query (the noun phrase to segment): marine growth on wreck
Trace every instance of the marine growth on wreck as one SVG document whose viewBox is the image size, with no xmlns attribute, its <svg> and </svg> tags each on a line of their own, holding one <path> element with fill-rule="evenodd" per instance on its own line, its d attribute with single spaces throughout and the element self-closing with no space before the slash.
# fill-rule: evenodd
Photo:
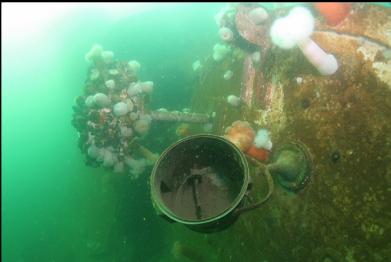
<svg viewBox="0 0 391 262">
<path fill-rule="evenodd" d="M 117 61 L 111 51 L 105 51 L 97 44 L 86 55 L 89 67 L 82 95 L 77 98 L 72 123 L 79 133 L 79 146 L 86 158 L 86 164 L 120 173 L 128 173 L 133 179 L 145 172 L 145 167 L 154 165 L 162 152 L 151 153 L 143 144 L 151 126 L 159 121 L 169 122 L 175 127 L 171 135 L 176 140 L 199 134 L 214 134 L 229 140 L 250 159 L 265 165 L 274 161 L 272 155 L 290 142 L 308 150 L 306 157 L 311 160 L 310 175 L 301 177 L 297 183 L 280 182 L 281 186 L 276 186 L 270 200 L 261 207 L 243 215 L 229 228 L 217 234 L 200 235 L 181 227 L 175 227 L 177 239 L 173 243 L 173 257 L 179 261 L 184 257 L 192 261 L 206 260 L 207 254 L 199 254 L 181 240 L 200 242 L 202 246 L 213 250 L 212 261 L 387 261 L 391 256 L 391 206 L 387 199 L 391 197 L 391 21 L 391 9 L 380 5 L 364 3 L 306 3 L 298 5 L 261 3 L 231 3 L 222 8 L 214 17 L 218 42 L 211 46 L 209 55 L 202 58 L 194 56 L 194 61 L 186 65 L 194 76 L 191 104 L 184 111 L 150 110 L 148 102 L 153 93 L 154 82 L 138 79 L 140 64 L 136 61 Z M 265 181 L 257 176 L 252 193 L 256 199 L 264 194 Z"/>
</svg>

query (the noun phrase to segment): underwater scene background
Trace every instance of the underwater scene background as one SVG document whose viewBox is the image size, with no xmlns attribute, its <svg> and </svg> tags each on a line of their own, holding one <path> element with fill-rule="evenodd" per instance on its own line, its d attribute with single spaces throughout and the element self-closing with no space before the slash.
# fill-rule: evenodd
<svg viewBox="0 0 391 262">
<path fill-rule="evenodd" d="M 79 4 L 9 3 L 2 6 L 2 260 L 7 261 L 342 261 L 389 261 L 391 257 L 391 55 L 391 11 L 389 3 L 337 5 L 331 8 L 307 3 L 265 3 L 255 4 L 193 3 Z M 272 163 L 274 152 L 289 141 L 299 141 L 308 148 L 311 170 L 298 184 L 276 180 L 273 194 L 262 207 L 243 214 L 228 229 L 213 233 L 196 232 L 179 223 L 170 223 L 158 216 L 151 200 L 150 177 L 154 162 L 166 148 L 180 139 L 202 133 L 224 136 L 247 155 L 262 163 Z M 265 179 L 255 175 L 251 194 L 258 199 L 265 195 Z M 133 136 L 141 153 L 122 156 L 117 152 L 133 144 Z M 107 142 L 111 128 L 107 119 L 119 122 L 114 137 L 118 140 L 108 147 Z M 125 115 L 131 117 L 130 110 L 135 114 L 131 128 L 123 129 Z M 299 23 L 312 26 L 285 25 L 296 15 Z M 313 44 L 325 50 L 312 56 Z M 94 152 L 104 144 L 106 152 Z M 107 51 L 109 62 L 101 59 Z M 323 65 L 320 56 L 329 59 Z"/>
</svg>

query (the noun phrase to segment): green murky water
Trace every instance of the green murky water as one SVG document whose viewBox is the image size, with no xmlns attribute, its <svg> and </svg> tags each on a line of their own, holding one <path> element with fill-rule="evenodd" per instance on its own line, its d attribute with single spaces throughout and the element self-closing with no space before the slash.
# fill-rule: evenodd
<svg viewBox="0 0 391 262">
<path fill-rule="evenodd" d="M 78 136 L 71 124 L 73 99 L 82 92 L 88 66 L 83 57 L 95 42 L 113 51 L 118 59 L 137 59 L 142 65 L 141 76 L 154 80 L 157 87 L 153 107 L 183 108 L 188 105 L 190 98 L 190 80 L 185 78 L 183 65 L 178 64 L 178 60 L 194 60 L 194 54 L 205 55 L 216 38 L 213 23 L 213 15 L 221 5 L 192 4 L 188 5 L 129 5 L 121 8 L 114 5 L 103 7 L 87 5 L 82 7 L 70 8 L 66 5 L 35 5 L 4 5 L 3 22 L 2 80 L 2 244 L 4 261 L 155 261 L 166 248 L 160 221 L 155 217 L 150 202 L 146 176 L 129 185 L 123 192 L 111 192 L 103 171 L 85 166 L 83 157 L 77 145 Z M 121 220 L 113 227 L 114 219 Z M 51 15 L 50 10 L 58 12 Z M 119 204 L 120 196 L 124 202 Z"/>
</svg>

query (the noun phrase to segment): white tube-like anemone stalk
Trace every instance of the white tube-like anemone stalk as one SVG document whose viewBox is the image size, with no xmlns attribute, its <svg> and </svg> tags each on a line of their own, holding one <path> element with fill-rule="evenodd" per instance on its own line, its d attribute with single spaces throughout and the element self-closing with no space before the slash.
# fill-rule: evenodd
<svg viewBox="0 0 391 262">
<path fill-rule="evenodd" d="M 308 38 L 304 40 L 297 43 L 302 52 L 310 63 L 317 68 L 318 71 L 323 75 L 330 75 L 336 72 L 338 68 L 338 63 L 334 55 L 326 53 L 323 49 L 321 49 L 312 39 Z"/>
<path fill-rule="evenodd" d="M 328 54 L 317 45 L 310 37 L 314 29 L 314 19 L 310 11 L 303 7 L 295 7 L 289 12 L 288 16 L 275 20 L 271 28 L 270 35 L 273 43 L 281 48 L 289 49 L 297 45 L 311 64 L 316 67 L 319 72 L 323 75 L 330 75 L 336 72 L 338 68 L 338 62 L 332 54 Z"/>
</svg>

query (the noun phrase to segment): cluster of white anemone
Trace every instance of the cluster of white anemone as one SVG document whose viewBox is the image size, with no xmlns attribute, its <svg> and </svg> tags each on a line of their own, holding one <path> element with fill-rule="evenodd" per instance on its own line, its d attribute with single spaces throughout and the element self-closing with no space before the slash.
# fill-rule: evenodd
<svg viewBox="0 0 391 262">
<path fill-rule="evenodd" d="M 97 60 L 101 60 L 106 63 L 110 63 L 112 62 L 114 57 L 114 53 L 112 51 L 104 50 L 102 46 L 98 44 L 94 44 L 90 51 L 85 55 L 85 60 L 88 62 L 93 62 Z"/>
<path fill-rule="evenodd" d="M 106 94 L 101 92 L 88 96 L 85 100 L 85 104 L 88 108 L 101 110 L 112 111 L 113 115 L 118 119 L 125 117 L 129 118 L 132 123 L 130 127 L 123 123 L 118 126 L 121 139 L 125 139 L 130 138 L 136 135 L 144 135 L 148 133 L 152 120 L 150 115 L 141 113 L 135 109 L 135 103 L 140 99 L 139 95 L 150 94 L 153 92 L 154 83 L 151 81 L 139 81 L 130 83 L 127 89 L 119 90 L 121 84 L 116 83 L 119 72 L 117 69 L 109 69 L 107 74 L 101 74 L 97 68 L 92 68 L 90 75 L 91 81 L 104 81 L 104 85 L 107 89 Z M 113 169 L 113 171 L 121 173 L 125 171 L 125 166 L 129 166 L 129 172 L 132 178 L 137 178 L 144 170 L 146 166 L 150 164 L 146 159 L 136 159 L 126 153 L 123 160 L 119 160 L 118 152 L 111 146 L 98 147 L 95 142 L 95 137 L 89 132 L 89 136 L 87 153 L 89 157 L 95 160 L 104 167 Z M 99 63 L 103 62 L 109 66 L 114 60 L 114 56 L 113 52 L 103 50 L 101 45 L 95 44 L 85 56 L 86 61 L 90 63 Z M 131 75 L 137 76 L 140 70 L 140 63 L 135 60 L 128 61 L 127 72 Z M 112 104 L 112 96 L 115 92 L 120 93 L 125 93 L 128 95 L 120 100 L 122 101 Z M 108 75 L 110 79 L 103 80 L 103 75 Z"/>
</svg>

